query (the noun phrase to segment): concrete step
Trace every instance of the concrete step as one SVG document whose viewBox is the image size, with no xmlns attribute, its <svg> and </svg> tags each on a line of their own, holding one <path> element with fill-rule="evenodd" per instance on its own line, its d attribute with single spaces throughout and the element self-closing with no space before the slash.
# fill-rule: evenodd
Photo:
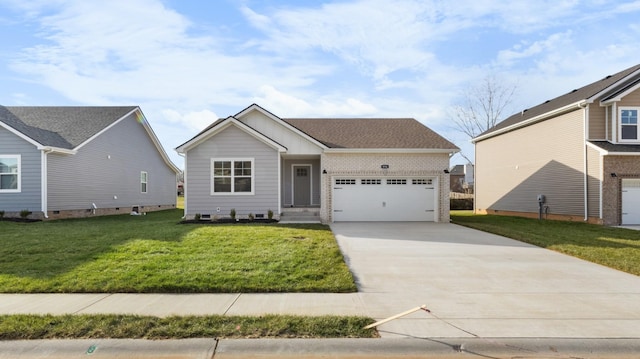
<svg viewBox="0 0 640 359">
<path fill-rule="evenodd" d="M 280 219 L 280 223 L 321 223 L 319 213 L 319 209 L 315 208 L 286 208 L 281 214 Z"/>
</svg>

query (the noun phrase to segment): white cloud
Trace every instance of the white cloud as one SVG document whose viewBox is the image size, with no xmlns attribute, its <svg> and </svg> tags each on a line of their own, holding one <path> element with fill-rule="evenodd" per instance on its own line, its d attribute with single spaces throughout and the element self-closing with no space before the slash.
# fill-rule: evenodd
<svg viewBox="0 0 640 359">
<path fill-rule="evenodd" d="M 255 102 L 275 113 L 279 116 L 286 117 L 349 117 L 370 116 L 380 112 L 374 105 L 365 103 L 355 98 L 335 99 L 320 98 L 311 102 L 282 92 L 271 86 L 262 86 L 260 89 L 261 94 L 255 98 Z"/>
<path fill-rule="evenodd" d="M 184 126 L 189 130 L 193 132 L 199 132 L 220 118 L 213 112 L 208 110 L 186 112 L 188 113 L 182 113 L 174 109 L 164 109 L 161 113 L 168 122 Z"/>
</svg>

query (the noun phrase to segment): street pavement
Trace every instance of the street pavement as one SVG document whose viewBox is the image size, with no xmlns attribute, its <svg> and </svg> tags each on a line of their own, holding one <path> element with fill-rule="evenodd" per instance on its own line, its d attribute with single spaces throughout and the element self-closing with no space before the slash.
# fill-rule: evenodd
<svg viewBox="0 0 640 359">
<path fill-rule="evenodd" d="M 133 357 L 134 347 L 146 348 L 139 355 L 158 352 L 157 357 L 185 358 L 297 356 L 350 357 L 469 357 L 474 349 L 486 357 L 547 357 L 570 358 L 640 357 L 640 277 L 498 236 L 451 224 L 432 223 L 334 223 L 331 227 L 358 284 L 358 293 L 332 294 L 307 293 L 163 294 L 0 294 L 0 314 L 88 314 L 103 313 L 163 316 L 178 315 L 259 315 L 264 314 L 331 315 L 364 315 L 380 320 L 422 305 L 428 308 L 378 326 L 381 339 L 363 340 L 222 340 L 205 339 L 193 341 L 100 341 L 93 353 L 86 353 L 94 341 L 56 341 L 0 342 L 0 358 L 25 357 L 36 358 L 73 357 L 74 354 L 110 357 Z M 179 348 L 183 354 L 174 354 L 164 346 Z"/>
</svg>

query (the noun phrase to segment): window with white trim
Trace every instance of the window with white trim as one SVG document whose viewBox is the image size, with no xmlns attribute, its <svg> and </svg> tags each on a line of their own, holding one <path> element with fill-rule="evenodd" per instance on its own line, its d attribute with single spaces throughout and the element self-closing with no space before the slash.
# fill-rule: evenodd
<svg viewBox="0 0 640 359">
<path fill-rule="evenodd" d="M 620 107 L 619 117 L 620 141 L 636 141 L 640 138 L 639 134 L 638 117 L 639 112 L 640 108 L 626 107 Z"/>
<path fill-rule="evenodd" d="M 141 187 L 141 193 L 147 193 L 148 177 L 148 173 L 145 171 L 141 171 L 140 179 Z"/>
<path fill-rule="evenodd" d="M 0 155 L 0 193 L 7 192 L 20 192 L 21 188 L 20 187 L 20 173 L 21 159 L 20 155 Z"/>
<path fill-rule="evenodd" d="M 212 184 L 211 195 L 234 194 L 254 194 L 254 158 L 228 159 L 220 159 L 212 158 Z"/>
</svg>

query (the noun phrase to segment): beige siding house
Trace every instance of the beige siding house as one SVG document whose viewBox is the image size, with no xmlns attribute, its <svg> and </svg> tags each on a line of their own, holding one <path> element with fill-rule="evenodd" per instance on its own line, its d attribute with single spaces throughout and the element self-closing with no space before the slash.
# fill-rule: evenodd
<svg viewBox="0 0 640 359">
<path fill-rule="evenodd" d="M 426 221 L 449 222 L 449 171 L 449 157 L 460 149 L 414 119 L 314 118 L 281 118 L 257 105 L 253 104 L 235 115 L 219 120 L 176 149 L 185 159 L 185 218 L 190 219 L 198 216 L 202 219 L 228 218 L 233 208 L 238 218 L 266 218 L 270 212 L 281 221 L 316 221 L 326 223 L 336 221 Z"/>
<path fill-rule="evenodd" d="M 500 214 L 584 221 L 609 225 L 627 225 L 640 224 L 640 86 L 640 64 L 513 115 L 474 139 L 476 160 L 475 209 L 476 213 Z"/>
</svg>

